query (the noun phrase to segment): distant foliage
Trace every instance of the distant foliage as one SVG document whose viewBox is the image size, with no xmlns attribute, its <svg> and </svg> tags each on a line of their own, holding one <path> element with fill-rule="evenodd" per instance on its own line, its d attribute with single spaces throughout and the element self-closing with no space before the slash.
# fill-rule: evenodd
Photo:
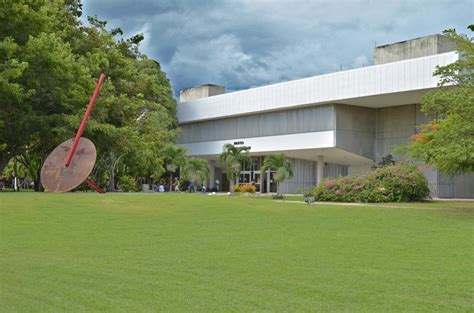
<svg viewBox="0 0 474 313">
<path fill-rule="evenodd" d="M 317 201 L 352 202 L 398 202 L 421 201 L 429 197 L 429 189 L 427 181 L 425 177 L 417 168 L 414 164 L 408 163 L 399 163 L 401 164 L 375 168 L 364 175 L 340 177 L 337 179 L 329 178 L 325 179 L 322 183 L 315 187 L 314 192 Z"/>
<path fill-rule="evenodd" d="M 124 175 L 120 177 L 120 183 L 119 185 L 121 190 L 125 192 L 134 192 L 138 190 L 136 181 L 135 180 L 133 177 Z"/>
<path fill-rule="evenodd" d="M 378 163 L 378 165 L 373 166 L 373 168 L 386 166 L 391 165 L 395 165 L 396 163 L 392 154 L 388 154 L 387 156 L 381 158 L 383 159 Z"/>
</svg>

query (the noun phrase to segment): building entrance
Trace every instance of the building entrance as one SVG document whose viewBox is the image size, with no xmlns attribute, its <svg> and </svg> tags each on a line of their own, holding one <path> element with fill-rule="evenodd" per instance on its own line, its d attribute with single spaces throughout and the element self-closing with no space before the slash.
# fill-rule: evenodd
<svg viewBox="0 0 474 313">
<path fill-rule="evenodd" d="M 276 192 L 276 185 L 273 179 L 273 172 L 267 172 L 262 178 L 261 175 L 260 170 L 264 160 L 264 157 L 253 157 L 250 162 L 244 162 L 242 170 L 240 175 L 239 184 L 253 184 L 256 188 L 256 192 L 263 193 L 272 192 Z"/>
</svg>

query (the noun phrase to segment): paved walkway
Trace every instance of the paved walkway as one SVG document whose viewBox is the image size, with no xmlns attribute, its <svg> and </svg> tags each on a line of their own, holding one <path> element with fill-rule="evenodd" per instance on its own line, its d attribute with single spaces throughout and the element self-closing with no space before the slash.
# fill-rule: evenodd
<svg viewBox="0 0 474 313">
<path fill-rule="evenodd" d="M 360 203 L 354 203 L 336 202 L 315 202 L 309 205 L 323 205 L 323 204 L 330 205 L 334 205 L 353 206 L 360 206 L 364 204 Z M 289 200 L 272 200 L 275 202 L 291 203 L 306 204 L 308 205 L 307 203 L 303 201 Z"/>
<path fill-rule="evenodd" d="M 362 206 L 366 207 L 389 208 L 408 208 L 412 209 L 433 210 L 456 210 L 456 208 L 443 208 L 430 206 L 428 207 L 410 206 L 408 202 L 403 205 L 394 205 L 379 203 L 357 203 L 335 202 L 315 202 L 309 205 L 325 205 L 346 206 Z M 274 202 L 291 203 L 308 205 L 306 202 L 302 201 L 286 200 L 273 200 Z M 474 202 L 472 199 L 464 200 L 466 199 L 458 200 L 453 200 L 449 199 L 451 203 L 451 201 L 473 202 L 473 209 L 474 207 Z M 437 201 L 439 199 L 432 199 Z M 412 203 L 415 204 L 420 204 L 418 203 Z"/>
</svg>

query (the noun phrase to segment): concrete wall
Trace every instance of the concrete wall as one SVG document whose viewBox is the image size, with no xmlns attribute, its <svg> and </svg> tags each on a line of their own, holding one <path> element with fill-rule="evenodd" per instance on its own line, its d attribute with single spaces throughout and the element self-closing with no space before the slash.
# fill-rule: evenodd
<svg viewBox="0 0 474 313">
<path fill-rule="evenodd" d="M 411 137 L 416 131 L 416 125 L 426 123 L 430 120 L 420 112 L 420 105 L 416 104 L 374 109 L 337 104 L 273 112 L 186 124 L 181 125 L 183 131 L 180 143 L 198 143 L 202 141 L 211 141 L 216 142 L 227 139 L 246 138 L 246 144 L 257 137 L 285 135 L 290 136 L 302 136 L 306 134 L 322 134 L 328 130 L 334 130 L 335 134 L 330 137 L 336 139 L 336 147 L 380 162 L 382 158 L 391 153 L 398 162 L 404 158 L 393 153 L 393 146 L 408 143 Z M 474 174 L 450 177 L 435 170 L 422 168 L 432 190 L 432 197 L 451 198 L 474 198 Z M 316 184 L 316 162 L 292 159 L 294 177 L 282 183 L 279 190 L 284 193 L 297 193 Z M 328 163 L 325 167 L 324 177 L 333 177 L 362 174 L 368 170 L 368 166 L 352 167 Z M 277 148 L 285 149 L 282 140 L 273 145 Z M 222 144 L 220 144 L 216 153 L 221 151 Z M 262 146 L 261 142 L 251 146 Z M 269 138 L 260 138 L 266 142 Z M 310 142 L 309 138 L 303 142 Z"/>
<path fill-rule="evenodd" d="M 368 172 L 371 168 L 371 166 L 364 165 L 360 165 L 358 166 L 349 166 L 348 169 L 348 175 L 351 176 L 357 176 L 362 175 Z"/>
<path fill-rule="evenodd" d="M 402 159 L 402 156 L 397 156 L 393 151 L 393 145 L 406 144 L 415 132 L 416 118 L 417 114 L 416 109 L 416 105 L 406 105 L 404 106 L 398 106 L 379 109 L 376 110 L 376 130 L 375 153 L 375 162 L 381 162 L 382 158 L 390 154 L 394 155 L 397 160 Z"/>
<path fill-rule="evenodd" d="M 250 138 L 326 131 L 335 129 L 335 146 L 349 152 L 354 153 L 379 162 L 383 157 L 393 152 L 392 145 L 407 143 L 410 137 L 414 132 L 416 121 L 422 119 L 416 105 L 412 105 L 375 109 L 338 104 L 272 112 L 185 124 L 181 125 L 182 129 L 181 144 L 192 144 L 207 141 L 217 142 L 221 140 L 241 138 Z M 324 174 L 325 177 L 351 174 L 357 175 L 366 172 L 369 168 L 365 166 L 361 168 L 348 167 L 337 169 L 329 166 Z M 286 183 L 285 192 L 295 191 L 299 188 L 306 186 L 308 179 L 304 178 L 300 182 L 301 186 L 291 185 L 299 181 L 300 177 L 296 175 L 293 179 Z M 277 144 L 282 147 L 282 141 Z M 251 141 L 245 140 L 246 145 Z M 301 165 L 296 164 L 296 169 Z"/>
<path fill-rule="evenodd" d="M 216 95 L 224 94 L 225 92 L 225 86 L 207 84 L 209 85 L 205 85 L 197 87 L 180 90 L 180 102 L 191 101 L 196 100 L 202 98 L 210 97 Z"/>
<path fill-rule="evenodd" d="M 455 44 L 447 39 L 445 36 L 438 34 L 428 36 L 381 46 L 374 48 L 374 64 L 376 65 L 399 61 L 409 59 L 433 55 L 447 52 L 455 50 Z"/>
<path fill-rule="evenodd" d="M 312 188 L 316 185 L 317 175 L 317 162 L 298 159 L 289 159 L 292 165 L 293 177 L 288 179 L 281 183 L 279 192 L 284 194 L 299 193 L 303 193 L 307 190 Z M 324 178 L 331 177 L 335 178 L 348 175 L 348 166 L 331 163 L 325 163 L 324 168 Z"/>
<path fill-rule="evenodd" d="M 325 178 L 329 177 L 336 178 L 340 176 L 347 176 L 348 174 L 348 166 L 339 164 L 329 163 L 325 163 L 324 169 L 324 173 L 323 177 Z"/>
<path fill-rule="evenodd" d="M 474 173 L 467 174 L 454 176 L 450 176 L 446 174 L 442 173 L 438 173 L 438 190 L 437 197 L 442 198 L 474 198 Z"/>
<path fill-rule="evenodd" d="M 376 113 L 376 162 L 382 161 L 380 159 L 390 153 L 394 154 L 395 160 L 403 160 L 404 157 L 393 153 L 393 145 L 404 144 L 409 142 L 411 136 L 418 131 L 416 126 L 428 123 L 429 119 L 420 110 L 420 104 L 409 105 L 378 109 Z M 429 183 L 432 197 L 447 198 L 474 198 L 474 174 L 451 176 L 439 172 L 432 168 L 425 169 L 421 167 L 423 172 Z"/>
<path fill-rule="evenodd" d="M 433 199 L 434 198 L 438 197 L 438 184 L 438 172 L 431 167 L 427 167 L 423 165 L 418 166 L 418 167 L 427 179 L 430 190 L 430 195 Z"/>
<path fill-rule="evenodd" d="M 265 113 L 214 120 L 185 124 L 180 125 L 182 132 L 179 142 L 180 144 L 230 139 L 259 137 L 313 132 L 330 130 L 334 129 L 334 105 L 323 105 L 321 106 Z"/>
<path fill-rule="evenodd" d="M 316 162 L 304 160 L 296 159 L 290 159 L 292 166 L 293 173 L 293 177 L 286 180 L 280 183 L 279 189 L 280 188 L 279 192 L 286 194 L 295 193 L 304 193 L 305 190 L 314 187 L 316 183 Z"/>
<path fill-rule="evenodd" d="M 376 110 L 374 109 L 338 104 L 335 105 L 336 111 L 336 146 L 346 151 L 352 152 L 370 159 L 375 159 L 374 153 L 375 147 L 375 136 L 376 114 Z"/>
</svg>

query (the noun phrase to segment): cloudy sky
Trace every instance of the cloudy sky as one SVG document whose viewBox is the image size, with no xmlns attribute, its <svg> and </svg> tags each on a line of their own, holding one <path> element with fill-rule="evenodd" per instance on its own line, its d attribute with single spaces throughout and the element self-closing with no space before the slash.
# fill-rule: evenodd
<svg viewBox="0 0 474 313">
<path fill-rule="evenodd" d="M 83 0 L 84 16 L 95 15 L 108 21 L 108 27 L 122 27 L 126 37 L 140 32 L 146 36 L 140 49 L 151 58 L 158 60 L 170 79 L 175 93 L 183 88 L 209 83 L 225 85 L 228 90 L 238 90 L 335 71 L 371 65 L 374 45 L 381 45 L 440 32 L 449 27 L 466 33 L 466 26 L 474 22 L 474 0 L 326 0 L 190 0 L 184 1 L 174 0 Z"/>
</svg>

